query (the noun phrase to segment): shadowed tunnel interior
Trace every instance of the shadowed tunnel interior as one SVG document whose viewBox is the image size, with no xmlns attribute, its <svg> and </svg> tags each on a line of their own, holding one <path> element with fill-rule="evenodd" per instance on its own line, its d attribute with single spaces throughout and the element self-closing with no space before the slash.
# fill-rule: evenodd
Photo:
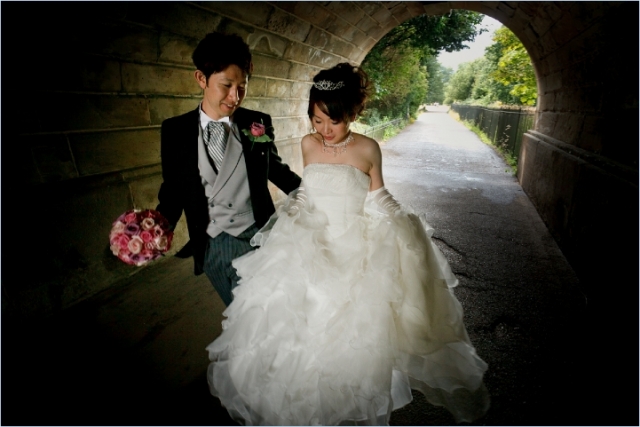
<svg viewBox="0 0 640 427">
<path fill-rule="evenodd" d="M 244 107 L 263 111 L 273 116 L 278 149 L 284 160 L 300 174 L 302 167 L 298 142 L 309 130 L 306 108 L 311 78 L 320 70 L 344 61 L 360 64 L 373 45 L 396 25 L 419 14 L 442 14 L 454 9 L 474 10 L 499 20 L 517 35 L 531 56 L 539 83 L 535 127 L 523 136 L 517 179 L 577 275 L 590 303 L 585 328 L 594 338 L 594 358 L 607 367 L 594 378 L 593 394 L 603 395 L 601 414 L 620 405 L 612 396 L 623 386 L 634 390 L 627 403 L 637 406 L 638 274 L 638 2 L 156 2 L 2 2 L 4 28 L 2 90 L 3 183 L 2 324 L 3 421 L 17 422 L 10 390 L 20 378 L 20 371 L 42 370 L 44 377 L 29 377 L 37 395 L 40 381 L 46 382 L 51 358 L 58 345 L 79 350 L 86 348 L 83 342 L 49 342 L 45 339 L 50 318 L 90 340 L 93 325 L 64 324 L 80 310 L 100 311 L 80 304 L 101 293 L 116 296 L 131 275 L 141 273 L 119 262 L 109 251 L 106 240 L 112 221 L 129 208 L 154 208 L 161 179 L 159 133 L 162 120 L 196 108 L 202 93 L 194 83 L 190 52 L 206 33 L 216 30 L 239 33 L 252 48 L 255 70 Z M 75 360 L 65 359 L 65 367 L 81 372 L 95 369 L 90 360 L 80 356 Z M 184 218 L 178 226 L 172 255 L 187 241 Z M 97 401 L 87 406 L 105 414 L 105 424 L 128 424 L 108 417 L 109 411 Z M 52 397 L 59 411 L 72 410 L 74 403 Z M 136 395 L 134 382 L 124 385 L 129 397 Z M 64 372 L 56 372 L 53 378 L 64 382 Z M 154 333 L 129 339 L 154 339 Z M 184 380 L 187 384 L 197 373 L 188 373 Z M 85 345 L 110 347 L 105 342 Z M 136 405 L 123 397 L 122 405 Z M 114 334 L 115 347 L 122 338 Z M 615 347 L 615 361 L 608 352 Z"/>
</svg>

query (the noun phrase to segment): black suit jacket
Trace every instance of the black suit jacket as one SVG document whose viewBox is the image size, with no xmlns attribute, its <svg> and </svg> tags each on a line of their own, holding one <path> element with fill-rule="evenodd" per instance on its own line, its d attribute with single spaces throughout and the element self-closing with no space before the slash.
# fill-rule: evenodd
<svg viewBox="0 0 640 427">
<path fill-rule="evenodd" d="M 162 123 L 161 134 L 161 154 L 163 182 L 158 195 L 159 203 L 156 209 L 165 216 L 174 228 L 184 211 L 190 239 L 186 247 L 181 250 L 182 255 L 194 257 L 194 271 L 196 275 L 203 273 L 204 256 L 208 239 L 206 232 L 209 221 L 207 199 L 198 166 L 198 140 L 200 121 L 199 108 L 185 114 L 167 119 Z M 268 188 L 268 180 L 288 194 L 300 185 L 301 179 L 280 159 L 274 142 L 252 143 L 241 130 L 250 128 L 252 122 L 263 123 L 267 128 L 267 134 L 274 139 L 271 117 L 263 113 L 238 107 L 233 116 L 233 122 L 237 124 L 239 130 L 247 172 L 253 212 L 257 227 L 262 227 L 276 210 Z"/>
</svg>

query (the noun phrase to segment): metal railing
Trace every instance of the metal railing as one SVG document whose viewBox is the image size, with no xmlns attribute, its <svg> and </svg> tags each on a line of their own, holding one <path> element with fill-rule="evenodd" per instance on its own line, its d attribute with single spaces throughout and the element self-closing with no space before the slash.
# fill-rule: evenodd
<svg viewBox="0 0 640 427">
<path fill-rule="evenodd" d="M 535 114 L 533 109 L 517 109 L 493 108 L 456 104 L 452 104 L 450 109 L 459 114 L 461 120 L 466 120 L 471 122 L 485 133 L 494 145 L 501 147 L 517 159 L 519 155 L 523 134 L 534 127 L 535 123 Z"/>
<path fill-rule="evenodd" d="M 373 126 L 359 125 L 355 131 L 362 134 L 367 136 L 379 142 L 384 140 L 385 129 L 391 126 L 395 126 L 399 125 L 403 119 L 399 118 Z"/>
</svg>

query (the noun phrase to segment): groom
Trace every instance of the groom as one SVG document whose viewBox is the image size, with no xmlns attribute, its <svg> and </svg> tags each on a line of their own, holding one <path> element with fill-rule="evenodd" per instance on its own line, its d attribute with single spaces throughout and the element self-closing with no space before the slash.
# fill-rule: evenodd
<svg viewBox="0 0 640 427">
<path fill-rule="evenodd" d="M 267 221 L 275 211 L 268 187 L 268 179 L 287 194 L 297 188 L 302 180 L 279 158 L 275 144 L 271 116 L 239 107 L 247 92 L 248 82 L 252 69 L 251 54 L 248 46 L 239 36 L 215 32 L 206 35 L 193 52 L 192 59 L 196 68 L 195 79 L 203 91 L 203 98 L 197 109 L 180 116 L 169 118 L 162 123 L 161 134 L 162 184 L 158 193 L 159 204 L 156 209 L 165 216 L 174 228 L 184 210 L 186 217 L 190 241 L 180 253 L 194 256 L 195 275 L 205 273 L 226 305 L 230 304 L 233 298 L 231 290 L 236 286 L 239 278 L 231 264 L 232 260 L 254 249 L 249 243 L 251 238 Z"/>
</svg>

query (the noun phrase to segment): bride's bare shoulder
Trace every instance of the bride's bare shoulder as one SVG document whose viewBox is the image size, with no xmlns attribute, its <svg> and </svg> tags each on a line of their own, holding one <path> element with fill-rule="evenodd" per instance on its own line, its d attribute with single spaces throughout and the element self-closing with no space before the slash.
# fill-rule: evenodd
<svg viewBox="0 0 640 427">
<path fill-rule="evenodd" d="M 354 134 L 358 141 L 358 144 L 363 152 L 375 157 L 379 156 L 381 152 L 379 144 L 376 140 L 373 139 L 361 134 Z"/>
</svg>

